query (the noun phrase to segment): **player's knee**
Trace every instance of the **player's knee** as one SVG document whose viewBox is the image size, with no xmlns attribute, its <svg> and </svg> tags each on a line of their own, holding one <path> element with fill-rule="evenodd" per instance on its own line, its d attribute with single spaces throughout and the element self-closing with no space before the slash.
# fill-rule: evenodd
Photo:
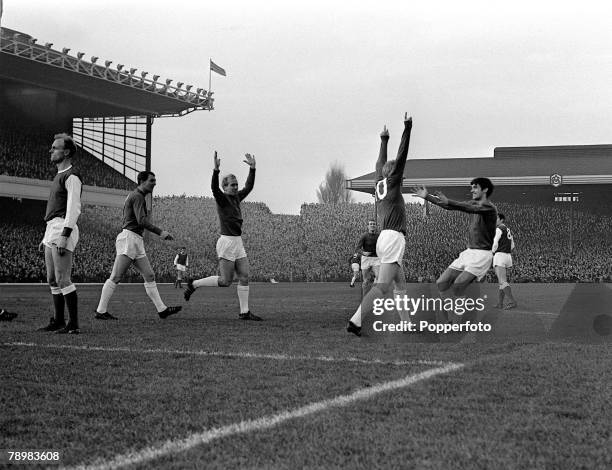
<svg viewBox="0 0 612 470">
<path fill-rule="evenodd" d="M 221 277 L 219 277 L 218 280 L 218 286 L 221 287 L 228 287 L 231 285 L 231 281 L 225 278 Z"/>
<path fill-rule="evenodd" d="M 144 281 L 149 283 L 155 281 L 155 277 L 154 273 L 145 273 L 147 274 L 143 274 L 143 277 Z"/>
</svg>

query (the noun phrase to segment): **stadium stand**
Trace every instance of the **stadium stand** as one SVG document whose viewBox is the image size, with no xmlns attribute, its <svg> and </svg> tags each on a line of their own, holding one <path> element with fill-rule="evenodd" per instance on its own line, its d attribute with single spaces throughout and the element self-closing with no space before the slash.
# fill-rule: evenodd
<svg viewBox="0 0 612 470">
<path fill-rule="evenodd" d="M 56 173 L 56 168 L 49 162 L 49 148 L 53 136 L 47 132 L 36 129 L 12 128 L 4 125 L 0 134 L 0 175 L 15 176 L 43 180 L 52 180 Z M 81 172 L 83 183 L 87 185 L 128 190 L 134 188 L 134 183 L 119 172 L 110 167 L 80 147 L 74 160 L 74 166 L 88 169 Z"/>
<path fill-rule="evenodd" d="M 373 210 L 372 204 L 304 204 L 299 215 L 272 214 L 264 203 L 243 202 L 244 240 L 249 255 L 253 281 L 267 281 L 272 276 L 279 281 L 348 281 L 350 270 L 346 261 Z M 608 241 L 612 218 L 578 210 L 574 211 L 574 255 L 568 251 L 569 210 L 563 207 L 539 207 L 510 204 L 498 204 L 499 210 L 505 213 L 516 240 L 517 248 L 513 255 L 515 265 L 511 273 L 511 282 L 612 282 L 612 269 L 608 262 L 612 257 L 612 247 Z M 206 197 L 171 196 L 154 198 L 154 219 L 178 238 L 174 243 L 163 242 L 153 235 L 147 237 L 147 251 L 159 282 L 172 282 L 174 278 L 173 260 L 178 246 L 186 246 L 190 257 L 190 273 L 199 277 L 216 273 L 217 265 L 215 247 L 218 231 L 218 221 L 214 200 Z M 463 213 L 444 211 L 433 206 L 426 217 L 422 206 L 407 204 L 408 231 L 404 266 L 408 282 L 433 282 L 464 247 L 469 220 Z M 44 202 L 3 199 L 0 212 L 3 234 L 0 244 L 0 282 L 45 282 L 44 259 L 36 249 L 43 233 Z M 103 282 L 112 268 L 114 257 L 114 240 L 120 230 L 121 208 L 84 206 L 80 221 L 81 237 L 73 273 L 74 282 Z M 141 275 L 131 270 L 124 282 L 141 282 Z M 495 282 L 494 273 L 490 271 L 487 281 Z"/>
</svg>

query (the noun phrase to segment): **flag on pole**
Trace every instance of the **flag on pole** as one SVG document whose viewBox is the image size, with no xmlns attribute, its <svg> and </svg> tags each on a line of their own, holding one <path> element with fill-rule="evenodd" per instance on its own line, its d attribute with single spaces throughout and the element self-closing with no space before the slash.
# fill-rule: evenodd
<svg viewBox="0 0 612 470">
<path fill-rule="evenodd" d="M 216 64 L 211 60 L 210 61 L 210 70 L 215 72 L 223 76 L 226 76 L 226 70 Z"/>
</svg>

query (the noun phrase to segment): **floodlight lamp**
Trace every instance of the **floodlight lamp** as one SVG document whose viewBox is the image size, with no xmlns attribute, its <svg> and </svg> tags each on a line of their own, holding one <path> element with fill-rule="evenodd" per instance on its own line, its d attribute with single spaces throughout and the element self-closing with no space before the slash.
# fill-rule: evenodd
<svg viewBox="0 0 612 470">
<path fill-rule="evenodd" d="M 36 38 L 29 38 L 29 43 L 33 45 L 34 44 L 38 41 L 37 40 Z"/>
<path fill-rule="evenodd" d="M 130 68 L 130 74 L 132 75 L 136 72 L 137 68 Z"/>
<path fill-rule="evenodd" d="M 161 77 L 158 75 L 153 75 L 153 81 L 156 82 L 157 82 L 157 80 Z"/>
<path fill-rule="evenodd" d="M 187 91 L 190 91 L 193 86 L 194 85 L 188 85 L 185 87 Z"/>
<path fill-rule="evenodd" d="M 141 72 L 141 74 L 140 74 L 143 79 L 145 78 L 148 73 L 149 72 Z"/>
<path fill-rule="evenodd" d="M 112 63 L 112 61 L 108 60 L 106 60 L 105 63 L 105 67 L 108 68 L 109 68 Z"/>
<path fill-rule="evenodd" d="M 86 54 L 82 52 L 78 52 L 77 55 L 77 57 L 80 61 L 82 58 L 82 57 Z"/>
<path fill-rule="evenodd" d="M 198 93 L 196 94 L 201 94 L 204 90 L 201 88 L 197 88 L 196 92 Z"/>
<path fill-rule="evenodd" d="M 63 48 L 62 50 L 62 54 L 68 54 L 71 49 L 69 48 Z"/>
<path fill-rule="evenodd" d="M 116 66 L 117 70 L 117 71 L 121 72 L 124 66 L 123 64 L 119 64 Z"/>
<path fill-rule="evenodd" d="M 171 79 L 166 79 L 166 85 L 170 85 L 173 80 Z"/>
<path fill-rule="evenodd" d="M 92 56 L 91 59 L 91 63 L 94 64 L 95 64 L 99 57 L 95 56 Z"/>
<path fill-rule="evenodd" d="M 53 43 L 46 42 L 44 47 L 48 49 L 50 49 L 53 45 Z"/>
<path fill-rule="evenodd" d="M 178 82 L 177 85 L 178 88 L 181 88 L 182 87 L 184 83 L 182 82 Z"/>
</svg>

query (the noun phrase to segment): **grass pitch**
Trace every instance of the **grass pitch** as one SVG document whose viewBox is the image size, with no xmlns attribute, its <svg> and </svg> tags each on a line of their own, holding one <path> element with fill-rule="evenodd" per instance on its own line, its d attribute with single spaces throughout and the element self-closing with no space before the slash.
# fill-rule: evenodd
<svg viewBox="0 0 612 470">
<path fill-rule="evenodd" d="M 160 321 L 141 285 L 119 285 L 109 309 L 120 321 L 96 321 L 92 316 L 102 286 L 78 285 L 82 334 L 77 336 L 34 332 L 51 316 L 51 301 L 47 286 L 0 286 L 2 307 L 20 314 L 14 321 L 0 323 L 1 345 L 0 450 L 58 450 L 64 467 L 121 468 L 484 468 L 612 468 L 612 398 L 610 372 L 612 350 L 606 336 L 598 343 L 555 335 L 532 341 L 475 342 L 471 344 L 435 343 L 381 343 L 358 338 L 343 331 L 347 320 L 359 303 L 359 291 L 344 284 L 252 284 L 251 311 L 266 318 L 262 323 L 239 321 L 236 289 L 199 289 L 188 304 L 182 300 L 182 292 L 164 284 L 159 289 L 167 305 L 184 304 L 183 313 Z M 551 333 L 558 326 L 612 307 L 605 302 L 612 289 L 603 285 L 586 292 L 579 285 L 513 285 L 520 309 L 499 314 L 507 325 L 536 321 Z M 603 308 L 587 304 L 600 291 Z"/>
</svg>

